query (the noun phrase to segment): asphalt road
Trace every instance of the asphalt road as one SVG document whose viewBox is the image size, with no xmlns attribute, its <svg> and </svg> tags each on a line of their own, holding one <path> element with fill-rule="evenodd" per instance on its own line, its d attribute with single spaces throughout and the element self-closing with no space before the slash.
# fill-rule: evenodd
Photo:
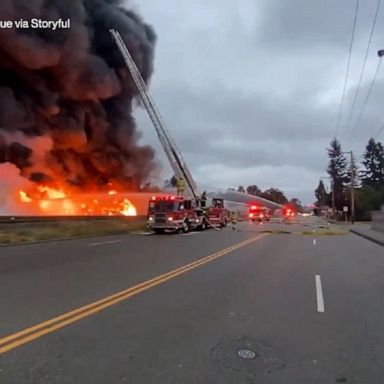
<svg viewBox="0 0 384 384">
<path fill-rule="evenodd" d="M 322 223 L 310 218 L 301 223 L 293 224 L 270 223 L 265 224 L 239 223 L 237 230 L 210 231 L 187 235 L 146 236 L 141 234 L 0 248 L 0 384 L 25 384 L 186 383 L 268 383 L 322 383 L 382 383 L 384 379 L 384 248 L 352 234 L 333 236 L 318 236 L 313 230 L 325 230 Z"/>
</svg>

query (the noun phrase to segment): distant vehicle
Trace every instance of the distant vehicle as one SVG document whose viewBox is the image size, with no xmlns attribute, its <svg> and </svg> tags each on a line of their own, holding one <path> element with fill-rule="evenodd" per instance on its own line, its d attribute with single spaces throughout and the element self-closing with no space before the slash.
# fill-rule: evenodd
<svg viewBox="0 0 384 384">
<path fill-rule="evenodd" d="M 257 221 L 261 222 L 265 221 L 269 221 L 271 217 L 271 210 L 258 204 L 250 204 L 248 211 L 248 216 L 250 220 L 254 222 Z"/>
<path fill-rule="evenodd" d="M 283 215 L 284 219 L 289 220 L 294 218 L 297 214 L 296 208 L 292 205 L 291 204 L 287 204 L 283 206 Z"/>
</svg>

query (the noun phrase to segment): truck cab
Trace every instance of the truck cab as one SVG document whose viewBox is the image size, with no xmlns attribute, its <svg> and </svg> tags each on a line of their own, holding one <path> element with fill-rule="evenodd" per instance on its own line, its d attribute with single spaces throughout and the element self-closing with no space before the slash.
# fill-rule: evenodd
<svg viewBox="0 0 384 384">
<path fill-rule="evenodd" d="M 156 233 L 163 233 L 167 230 L 176 231 L 181 231 L 186 233 L 193 229 L 197 228 L 201 223 L 201 218 L 198 216 L 197 207 L 193 199 L 181 196 L 163 196 L 159 197 L 154 197 L 149 201 L 147 226 Z"/>
</svg>

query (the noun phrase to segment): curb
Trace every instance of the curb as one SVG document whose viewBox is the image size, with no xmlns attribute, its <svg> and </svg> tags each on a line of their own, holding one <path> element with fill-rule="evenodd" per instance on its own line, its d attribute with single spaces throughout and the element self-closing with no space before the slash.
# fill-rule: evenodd
<svg viewBox="0 0 384 384">
<path fill-rule="evenodd" d="M 364 238 L 375 243 L 379 245 L 384 246 L 384 241 L 379 240 L 375 238 L 357 231 L 353 229 L 350 229 L 349 231 L 354 234 Z"/>
</svg>

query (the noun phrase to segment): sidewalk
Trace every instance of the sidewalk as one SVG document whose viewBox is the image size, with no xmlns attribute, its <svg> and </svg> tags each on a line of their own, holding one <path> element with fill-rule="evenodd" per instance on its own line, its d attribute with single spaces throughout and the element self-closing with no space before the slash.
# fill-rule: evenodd
<svg viewBox="0 0 384 384">
<path fill-rule="evenodd" d="M 382 232 L 372 230 L 370 225 L 361 225 L 358 224 L 354 225 L 345 225 L 346 229 L 355 234 L 363 237 L 380 245 L 384 246 L 384 233 Z"/>
</svg>

